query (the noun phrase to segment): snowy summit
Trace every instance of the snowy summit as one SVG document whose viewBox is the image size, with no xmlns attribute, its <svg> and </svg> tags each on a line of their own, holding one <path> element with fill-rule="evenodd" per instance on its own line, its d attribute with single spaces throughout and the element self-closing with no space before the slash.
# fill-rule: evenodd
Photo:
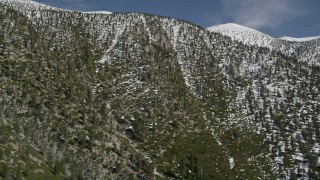
<svg viewBox="0 0 320 180">
<path fill-rule="evenodd" d="M 302 42 L 311 41 L 316 39 L 320 39 L 320 36 L 310 37 L 295 38 L 293 37 L 284 36 L 280 38 L 274 38 L 266 34 L 251 28 L 243 26 L 238 24 L 232 23 L 226 23 L 228 24 L 223 24 L 212 26 L 207 28 L 208 31 L 220 33 L 233 39 L 249 45 L 256 45 L 265 47 L 269 47 L 272 42 L 273 41 L 277 40 L 281 40 L 295 42 Z"/>
<path fill-rule="evenodd" d="M 283 54 L 290 55 L 294 54 L 299 60 L 299 61 L 306 62 L 310 65 L 316 64 L 320 65 L 319 54 L 320 56 L 320 51 L 318 47 L 318 43 L 320 39 L 320 36 L 315 37 L 295 38 L 290 37 L 274 38 L 268 35 L 253 29 L 247 27 L 232 23 L 226 23 L 228 24 L 223 24 L 210 27 L 207 28 L 207 30 L 212 32 L 219 33 L 223 35 L 231 38 L 232 40 L 241 42 L 246 45 L 264 47 L 274 50 L 282 52 Z M 303 52 L 299 51 L 304 48 Z"/>
<path fill-rule="evenodd" d="M 220 33 L 226 36 L 229 36 L 231 39 L 242 42 L 242 43 L 250 45 L 256 45 L 265 47 L 269 47 L 271 43 L 274 39 L 268 35 L 253 29 L 233 23 L 226 23 L 228 24 L 224 24 L 213 26 L 206 29 L 210 31 Z"/>
</svg>

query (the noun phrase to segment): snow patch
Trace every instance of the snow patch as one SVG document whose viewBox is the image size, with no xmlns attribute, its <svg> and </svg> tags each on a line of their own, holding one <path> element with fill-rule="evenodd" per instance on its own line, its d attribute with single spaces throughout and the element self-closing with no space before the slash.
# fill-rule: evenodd
<svg viewBox="0 0 320 180">
<path fill-rule="evenodd" d="M 145 16 L 143 15 L 141 15 L 141 18 L 145 28 L 148 34 L 149 41 L 150 45 L 152 43 L 151 40 L 151 32 L 149 27 L 146 22 Z"/>
<path fill-rule="evenodd" d="M 178 25 L 173 27 L 173 45 L 174 49 L 177 51 L 177 56 L 178 62 L 181 67 L 181 69 L 185 82 L 185 84 L 189 87 L 191 92 L 197 97 L 199 96 L 196 93 L 194 85 L 195 83 L 193 79 L 192 78 L 190 68 L 188 68 L 186 61 L 183 57 L 179 52 L 178 42 L 180 39 L 179 37 L 180 25 Z"/>
<path fill-rule="evenodd" d="M 231 169 L 233 169 L 235 165 L 234 158 L 233 157 L 229 157 L 229 164 Z"/>
<path fill-rule="evenodd" d="M 114 48 L 117 44 L 121 35 L 122 35 L 125 30 L 125 25 L 120 26 L 119 25 L 116 31 L 115 37 L 112 41 L 112 44 L 111 45 L 103 56 L 99 62 L 103 64 L 103 63 L 108 62 L 106 63 L 111 64 L 111 56 L 110 58 L 109 54 Z"/>
</svg>

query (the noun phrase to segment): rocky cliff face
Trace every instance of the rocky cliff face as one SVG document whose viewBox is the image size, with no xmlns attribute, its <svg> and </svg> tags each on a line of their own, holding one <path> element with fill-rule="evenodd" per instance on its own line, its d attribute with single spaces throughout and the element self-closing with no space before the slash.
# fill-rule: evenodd
<svg viewBox="0 0 320 180">
<path fill-rule="evenodd" d="M 0 85 L 0 127 L 0 177 L 5 178 L 44 178 L 153 179 L 195 179 L 300 177 L 319 178 L 319 92 L 319 67 L 293 56 L 262 47 L 245 45 L 219 33 L 211 32 L 188 22 L 144 14 L 130 13 L 124 14 L 86 13 L 66 11 L 37 4 L 31 1 L 18 1 L 0 0 L 0 7 Z"/>
</svg>

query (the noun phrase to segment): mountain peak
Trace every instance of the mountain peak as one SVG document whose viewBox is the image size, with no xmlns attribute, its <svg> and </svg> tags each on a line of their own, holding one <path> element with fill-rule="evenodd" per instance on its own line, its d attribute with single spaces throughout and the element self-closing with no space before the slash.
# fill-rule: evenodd
<svg viewBox="0 0 320 180">
<path fill-rule="evenodd" d="M 302 61 L 306 61 L 310 64 L 319 64 L 319 60 L 318 56 L 317 45 L 318 40 L 320 40 L 320 36 L 311 37 L 299 38 L 288 37 L 274 38 L 268 35 L 253 29 L 240 25 L 233 23 L 224 24 L 213 26 L 206 29 L 209 31 L 219 33 L 223 35 L 231 38 L 232 40 L 241 42 L 246 45 L 255 46 L 265 47 L 270 49 L 280 51 L 288 56 L 295 52 L 297 58 Z M 297 53 L 297 48 L 305 48 L 309 50 L 301 54 Z"/>
<path fill-rule="evenodd" d="M 224 32 L 226 31 L 240 33 L 254 33 L 259 34 L 264 36 L 268 36 L 268 35 L 254 29 L 241 25 L 234 23 L 225 23 L 227 24 L 222 24 L 213 26 L 206 28 L 210 31 L 217 31 Z"/>
<path fill-rule="evenodd" d="M 240 41 L 247 44 L 252 45 L 258 45 L 260 44 L 248 42 L 248 39 L 253 36 L 254 37 L 263 37 L 264 39 L 273 40 L 281 40 L 295 42 L 303 42 L 315 40 L 320 38 L 320 36 L 316 36 L 308 37 L 297 38 L 286 36 L 285 36 L 278 38 L 274 38 L 266 34 L 254 29 L 241 25 L 234 23 L 228 23 L 224 24 L 221 24 L 212 26 L 207 28 L 208 31 L 220 33 L 226 36 L 230 37 L 234 40 Z"/>
<path fill-rule="evenodd" d="M 271 42 L 274 41 L 272 37 L 268 35 L 248 27 L 233 23 L 226 23 L 228 24 L 224 24 L 213 26 L 206 29 L 210 31 L 220 33 L 226 36 L 228 36 L 234 40 L 239 41 L 245 44 L 252 45 L 256 45 L 260 46 L 269 47 Z"/>
<path fill-rule="evenodd" d="M 221 24 L 212 26 L 207 28 L 207 29 L 211 30 L 209 29 L 230 29 L 245 30 L 250 30 L 257 31 L 253 29 L 239 24 L 233 23 L 227 23 L 225 24 Z"/>
</svg>

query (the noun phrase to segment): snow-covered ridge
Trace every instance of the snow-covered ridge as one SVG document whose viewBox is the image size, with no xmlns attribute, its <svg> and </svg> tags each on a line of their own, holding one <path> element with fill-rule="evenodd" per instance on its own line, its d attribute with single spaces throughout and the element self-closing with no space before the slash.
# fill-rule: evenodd
<svg viewBox="0 0 320 180">
<path fill-rule="evenodd" d="M 11 5 L 14 9 L 19 10 L 25 11 L 38 10 L 53 10 L 66 11 L 70 11 L 68 10 L 59 8 L 50 6 L 43 4 L 30 0 L 0 0 L 0 4 L 2 2 Z M 93 14 L 112 14 L 112 12 L 108 11 L 91 11 L 89 12 L 82 12 L 80 13 Z"/>
<path fill-rule="evenodd" d="M 209 31 L 220 32 L 225 34 L 230 33 L 240 34 L 241 33 L 247 34 L 248 33 L 254 34 L 258 36 L 262 36 L 271 37 L 265 34 L 253 29 L 237 24 L 233 23 L 226 23 L 228 24 L 224 24 L 212 26 L 207 28 Z"/>
<path fill-rule="evenodd" d="M 266 34 L 251 28 L 246 27 L 238 24 L 232 23 L 228 23 L 226 24 L 222 24 L 209 27 L 206 29 L 212 32 L 215 32 L 223 34 L 223 35 L 231 37 L 234 40 L 240 41 L 246 44 L 253 45 L 265 45 L 269 43 L 271 43 L 271 41 L 280 40 L 299 42 L 311 41 L 320 38 L 320 36 L 308 37 L 297 38 L 291 37 L 286 36 L 278 38 L 274 38 Z M 260 42 L 264 40 L 269 42 Z M 260 38 L 261 39 L 256 39 L 256 38 Z"/>
<path fill-rule="evenodd" d="M 260 32 L 256 30 L 243 26 L 233 23 L 226 23 L 228 24 L 224 24 L 213 26 L 206 29 L 210 31 L 220 33 L 226 36 L 228 36 L 234 40 L 239 41 L 245 44 L 250 45 L 256 45 L 265 47 L 269 47 L 273 40 L 273 38 L 266 34 Z"/>
<path fill-rule="evenodd" d="M 89 12 L 83 12 L 81 13 L 95 14 L 112 14 L 112 12 L 106 11 L 91 11 Z"/>
<path fill-rule="evenodd" d="M 309 37 L 297 38 L 285 36 L 284 37 L 280 37 L 279 39 L 287 41 L 300 42 L 311 41 L 317 39 L 319 39 L 320 37 L 320 36 Z"/>
<path fill-rule="evenodd" d="M 264 47 L 274 50 L 279 51 L 286 55 L 290 56 L 294 55 L 299 61 L 306 62 L 310 65 L 316 65 L 320 66 L 320 49 L 319 44 L 320 40 L 320 36 L 315 37 L 297 38 L 286 37 L 278 38 L 274 38 L 268 35 L 253 29 L 247 27 L 232 23 L 224 24 L 213 26 L 206 29 L 209 31 L 219 33 L 223 35 L 231 38 L 232 40 L 241 42 L 246 45 Z"/>
<path fill-rule="evenodd" d="M 59 8 L 53 7 L 46 5 L 30 0 L 0 0 L 0 3 L 2 3 L 2 2 L 7 4 L 10 5 L 17 10 L 39 10 L 43 9 L 52 10 L 57 10 L 66 11 L 66 10 Z"/>
</svg>

